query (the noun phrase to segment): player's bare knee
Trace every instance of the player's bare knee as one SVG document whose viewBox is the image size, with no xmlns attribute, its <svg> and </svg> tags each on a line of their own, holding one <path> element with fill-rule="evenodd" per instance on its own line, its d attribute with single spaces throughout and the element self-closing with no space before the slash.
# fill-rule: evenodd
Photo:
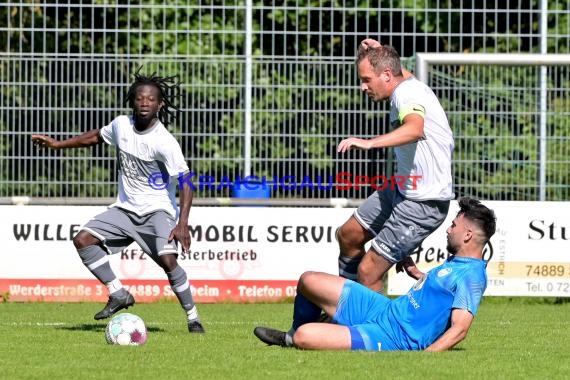
<svg viewBox="0 0 570 380">
<path fill-rule="evenodd" d="M 302 273 L 300 277 L 299 278 L 298 283 L 298 287 L 303 287 L 305 284 L 307 280 L 307 277 L 310 277 L 310 272 L 306 271 L 307 272 Z"/>
<path fill-rule="evenodd" d="M 357 222 L 353 217 L 337 229 L 336 236 L 340 248 L 343 253 L 347 254 L 346 250 L 347 251 L 353 250 L 354 251 L 362 251 L 366 242 L 370 240 L 372 237 L 368 231 L 362 227 L 358 221 Z"/>
<path fill-rule="evenodd" d="M 343 225 L 337 228 L 335 232 L 335 237 L 338 244 L 342 246 L 345 242 L 346 238 L 346 232 L 343 230 L 344 224 Z"/>
<path fill-rule="evenodd" d="M 351 257 L 357 254 L 362 252 L 364 249 L 364 245 L 360 244 L 356 241 L 354 239 L 348 232 L 342 232 L 340 228 L 337 237 L 341 256 L 346 256 Z"/>
<path fill-rule="evenodd" d="M 293 338 L 293 343 L 295 347 L 302 349 L 309 349 L 313 347 L 315 343 L 311 344 L 312 334 L 309 333 L 306 325 L 302 325 L 296 330 L 294 335 Z"/>
<path fill-rule="evenodd" d="M 338 228 L 337 227 L 336 234 L 336 238 L 340 246 L 344 246 L 349 245 L 350 241 L 350 235 L 351 235 L 346 223 Z"/>
<path fill-rule="evenodd" d="M 158 263 L 165 272 L 171 272 L 176 269 L 178 265 L 176 257 L 176 255 L 172 254 L 166 254 L 159 256 Z"/>
<path fill-rule="evenodd" d="M 87 247 L 91 245 L 95 245 L 100 243 L 100 241 L 96 238 L 87 232 L 85 231 L 80 231 L 73 239 L 73 243 L 76 249 L 81 249 Z"/>
<path fill-rule="evenodd" d="M 304 289 L 310 288 L 311 284 L 316 276 L 317 272 L 310 271 L 306 271 L 301 275 L 299 279 L 297 288 L 300 291 Z"/>
</svg>

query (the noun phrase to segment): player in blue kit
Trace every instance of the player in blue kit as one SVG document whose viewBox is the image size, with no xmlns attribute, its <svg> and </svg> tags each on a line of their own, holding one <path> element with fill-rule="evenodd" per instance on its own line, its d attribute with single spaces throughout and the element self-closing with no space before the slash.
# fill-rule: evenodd
<svg viewBox="0 0 570 380">
<path fill-rule="evenodd" d="M 179 84 L 174 82 L 175 77 L 145 76 L 137 73 L 125 99 L 132 111 L 132 115 L 119 115 L 107 125 L 99 129 L 94 129 L 72 138 L 61 141 L 42 135 L 31 135 L 35 145 L 53 149 L 60 149 L 84 147 L 105 143 L 116 147 L 119 171 L 119 184 L 117 200 L 109 209 L 96 216 L 83 226 L 73 241 L 82 262 L 98 280 L 109 289 L 109 298 L 105 307 L 93 316 L 97 320 L 104 319 L 135 304 L 134 296 L 124 287 L 111 268 L 107 255 L 119 252 L 135 241 L 165 272 L 171 286 L 187 316 L 188 331 L 195 334 L 204 332 L 190 288 L 186 272 L 177 262 L 178 249 L 177 243 L 181 244 L 183 253 L 188 252 L 190 247 L 188 221 L 193 195 L 192 186 L 179 186 L 180 210 L 176 202 L 176 185 L 181 172 L 186 176 L 189 170 L 179 144 L 166 128 L 171 118 L 175 118 L 178 108 L 172 102 L 180 93 Z M 159 189 L 150 185 L 151 176 L 159 172 L 171 177 L 168 185 Z"/>
<path fill-rule="evenodd" d="M 354 281 L 325 273 L 305 272 L 299 279 L 294 307 L 292 328 L 287 332 L 264 327 L 256 327 L 254 333 L 258 338 L 269 345 L 292 346 L 303 349 L 334 350 L 368 350 L 372 351 L 411 350 L 443 351 L 452 348 L 465 338 L 476 314 L 487 284 L 486 263 L 482 258 L 484 247 L 496 230 L 496 220 L 494 212 L 474 199 L 462 197 L 459 201 L 460 210 L 447 231 L 447 246 L 450 256 L 444 263 L 423 275 L 411 262 L 403 269 L 419 281 L 404 295 L 392 300 Z M 332 323 L 318 323 L 322 311 L 332 317 Z"/>
</svg>

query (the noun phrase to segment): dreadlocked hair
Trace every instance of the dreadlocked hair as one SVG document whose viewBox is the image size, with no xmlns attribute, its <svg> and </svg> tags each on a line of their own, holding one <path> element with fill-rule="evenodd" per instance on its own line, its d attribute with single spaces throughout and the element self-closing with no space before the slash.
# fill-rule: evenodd
<svg viewBox="0 0 570 380">
<path fill-rule="evenodd" d="M 177 80 L 179 76 L 162 77 L 154 73 L 148 76 L 140 74 L 141 67 L 134 73 L 134 81 L 131 85 L 127 93 L 125 101 L 132 110 L 134 107 L 135 94 L 138 87 L 142 85 L 152 85 L 159 89 L 162 103 L 163 101 L 163 106 L 159 109 L 157 117 L 164 125 L 166 127 L 174 120 L 176 119 L 180 111 L 179 107 L 172 103 L 176 99 L 181 97 L 180 83 Z"/>
</svg>

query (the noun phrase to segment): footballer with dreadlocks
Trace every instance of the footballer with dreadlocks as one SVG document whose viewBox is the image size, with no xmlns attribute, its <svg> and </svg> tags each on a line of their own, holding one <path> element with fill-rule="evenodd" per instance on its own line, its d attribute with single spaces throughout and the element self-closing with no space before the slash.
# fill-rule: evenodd
<svg viewBox="0 0 570 380">
<path fill-rule="evenodd" d="M 186 272 L 177 262 L 179 243 L 185 253 L 191 248 L 188 221 L 193 196 L 192 187 L 188 181 L 189 169 L 179 144 L 166 127 L 177 115 L 180 109 L 172 103 L 180 96 L 180 87 L 176 77 L 161 77 L 154 74 L 147 76 L 140 74 L 140 68 L 134 75 L 134 80 L 127 93 L 126 100 L 133 114 L 119 116 L 102 128 L 88 131 L 78 136 L 59 141 L 44 135 L 31 135 L 35 145 L 56 150 L 92 146 L 103 142 L 116 147 L 119 170 L 119 188 L 116 202 L 109 208 L 86 223 L 74 237 L 73 242 L 83 263 L 99 281 L 109 289 L 109 297 L 106 306 L 93 317 L 97 320 L 108 318 L 117 312 L 134 305 L 135 299 L 123 285 L 110 266 L 107 253 L 113 254 L 120 252 L 134 241 L 164 270 L 171 286 L 187 316 L 188 331 L 192 333 L 201 333 L 205 331 L 199 317 L 191 292 Z M 180 210 L 176 201 L 177 183 L 180 200 Z"/>
</svg>

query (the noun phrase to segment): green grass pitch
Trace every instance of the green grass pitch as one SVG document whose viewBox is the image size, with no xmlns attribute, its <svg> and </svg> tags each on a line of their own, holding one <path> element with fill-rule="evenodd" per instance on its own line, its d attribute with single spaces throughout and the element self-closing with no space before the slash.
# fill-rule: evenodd
<svg viewBox="0 0 570 380">
<path fill-rule="evenodd" d="M 142 316 L 150 333 L 147 344 L 139 347 L 109 346 L 104 337 L 105 323 L 91 318 L 104 305 L 89 303 L 0 303 L 0 379 L 259 379 L 559 379 L 570 379 L 570 303 L 552 299 L 515 299 L 486 297 L 483 302 L 467 339 L 453 350 L 442 353 L 410 352 L 316 352 L 265 346 L 252 335 L 254 326 L 265 325 L 284 329 L 289 328 L 292 304 L 203 304 L 198 307 L 208 333 L 201 335 L 192 335 L 187 332 L 183 313 L 176 302 L 138 304 L 126 311 Z"/>
</svg>

